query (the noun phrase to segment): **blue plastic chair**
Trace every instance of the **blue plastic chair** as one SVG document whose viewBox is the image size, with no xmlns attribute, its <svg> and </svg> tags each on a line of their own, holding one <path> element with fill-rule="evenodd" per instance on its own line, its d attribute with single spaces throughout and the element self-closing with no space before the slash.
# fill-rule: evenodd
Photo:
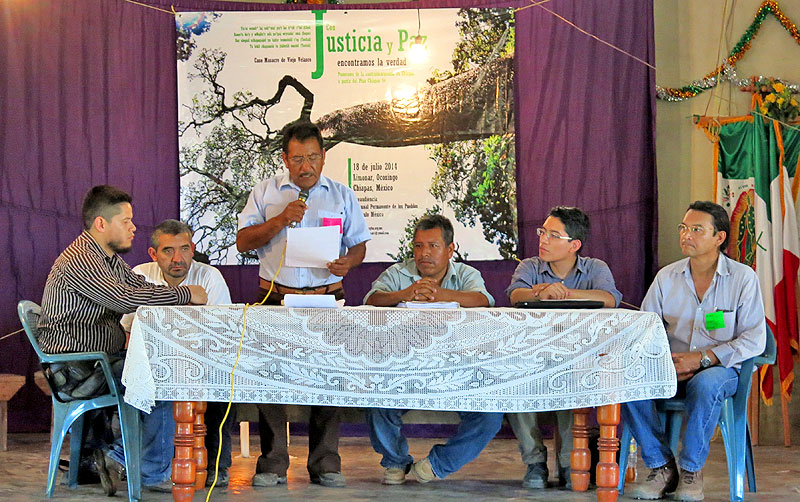
<svg viewBox="0 0 800 502">
<path fill-rule="evenodd" d="M 128 492 L 130 501 L 141 500 L 140 449 L 141 436 L 139 411 L 125 403 L 113 376 L 107 355 L 102 352 L 47 354 L 40 349 L 37 338 L 37 325 L 40 314 L 40 307 L 32 301 L 23 300 L 18 303 L 18 314 L 24 329 L 40 361 L 52 395 L 53 417 L 50 457 L 46 493 L 46 497 L 52 497 L 55 483 L 60 453 L 66 434 L 72 429 L 73 435 L 70 445 L 68 485 L 71 489 L 77 486 L 78 468 L 80 461 L 81 440 L 84 429 L 84 414 L 92 410 L 109 407 L 116 407 L 119 413 L 126 463 Z M 109 389 L 107 393 L 90 399 L 64 401 L 60 398 L 49 370 L 49 365 L 75 361 L 98 361 L 102 368 Z"/>
<path fill-rule="evenodd" d="M 772 333 L 767 325 L 767 339 L 765 352 L 761 355 L 742 362 L 736 393 L 731 397 L 724 399 L 718 424 L 723 438 L 728 468 L 731 502 L 743 501 L 744 496 L 744 478 L 746 473 L 750 492 L 756 493 L 756 484 L 749 424 L 747 420 L 747 406 L 754 366 L 766 364 L 774 364 L 778 347 Z M 684 399 L 674 398 L 657 402 L 656 407 L 661 423 L 666 424 L 666 432 L 672 450 L 676 457 L 685 405 Z M 623 493 L 630 441 L 632 436 L 629 428 L 623 425 L 620 443 L 619 469 L 620 474 L 618 488 L 619 495 Z"/>
</svg>

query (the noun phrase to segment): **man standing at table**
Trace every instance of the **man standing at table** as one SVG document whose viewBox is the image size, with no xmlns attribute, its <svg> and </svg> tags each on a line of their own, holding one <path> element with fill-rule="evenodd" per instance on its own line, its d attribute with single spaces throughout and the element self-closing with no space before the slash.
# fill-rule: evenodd
<svg viewBox="0 0 800 502">
<path fill-rule="evenodd" d="M 401 302 L 419 301 L 424 302 L 457 302 L 462 307 L 486 307 L 494 305 L 494 300 L 487 290 L 479 271 L 465 264 L 450 261 L 454 253 L 453 226 L 444 216 L 434 215 L 420 219 L 415 229 L 413 243 L 414 258 L 391 266 L 376 279 L 364 299 L 365 304 L 377 306 L 394 306 Z M 381 465 L 385 468 L 383 483 L 391 485 L 403 484 L 409 471 L 420 484 L 448 476 L 476 458 L 501 428 L 503 413 L 458 412 L 461 421 L 457 433 L 444 444 L 433 446 L 427 457 L 415 462 L 408 451 L 408 442 L 401 432 L 402 416 L 407 410 L 375 408 L 365 410 L 372 445 L 376 452 L 382 455 Z"/>
<path fill-rule="evenodd" d="M 200 286 L 166 286 L 150 284 L 133 272 L 119 255 L 130 250 L 136 228 L 132 221 L 131 196 L 115 187 L 102 185 L 91 188 L 84 201 L 82 215 L 85 230 L 57 258 L 48 276 L 43 295 L 41 315 L 38 325 L 40 348 L 47 353 L 102 351 L 108 354 L 117 377 L 121 376 L 123 358 L 121 354 L 127 341 L 120 322 L 123 314 L 134 312 L 139 306 L 162 305 L 205 304 L 207 299 L 206 291 Z M 163 455 L 161 447 L 165 440 L 156 438 L 165 432 L 160 419 L 165 408 L 171 413 L 171 403 L 161 401 L 151 414 L 142 414 L 142 436 L 154 440 L 143 444 L 141 462 L 142 485 L 152 491 L 171 492 L 170 472 L 159 469 Z M 107 495 L 113 495 L 125 472 L 124 450 L 121 438 L 116 438 L 108 451 L 95 451 L 95 459 L 103 487 Z M 76 362 L 76 368 L 65 372 L 64 395 L 84 398 L 104 392 L 102 388 L 87 389 L 94 381 L 105 382 L 94 377 L 96 370 L 88 368 L 88 377 L 82 381 L 74 381 L 75 375 L 86 369 Z"/>
<path fill-rule="evenodd" d="M 723 253 L 728 244 L 730 223 L 726 211 L 719 205 L 704 200 L 691 203 L 678 229 L 681 251 L 687 257 L 660 270 L 642 302 L 642 310 L 658 313 L 665 324 L 678 380 L 678 395 L 685 395 L 686 427 L 677 464 L 652 400 L 630 402 L 623 405 L 622 414 L 640 447 L 644 463 L 651 470 L 646 480 L 632 485 L 631 496 L 642 499 L 658 499 L 674 491 L 674 500 L 697 501 L 704 499 L 702 470 L 709 451 L 709 443 L 718 421 L 723 400 L 733 395 L 737 387 L 740 362 L 763 353 L 766 342 L 765 317 L 760 289 L 756 274 L 750 267 L 732 260 Z"/>
<path fill-rule="evenodd" d="M 237 249 L 241 252 L 256 250 L 259 260 L 260 291 L 258 301 L 265 298 L 274 279 L 274 288 L 265 304 L 279 304 L 285 294 L 333 294 L 338 299 L 343 299 L 342 277 L 364 260 L 367 242 L 371 237 L 355 193 L 349 188 L 322 175 L 325 158 L 322 136 L 317 126 L 309 122 L 297 121 L 283 127 L 282 158 L 288 171 L 262 181 L 255 186 L 238 220 Z M 347 484 L 341 472 L 341 461 L 338 451 L 339 409 L 312 405 L 309 422 L 309 454 L 307 466 L 311 482 L 330 487 L 342 487 Z M 272 486 L 285 483 L 289 460 L 286 430 L 286 406 L 277 404 L 259 404 L 259 430 L 262 452 L 257 462 L 252 486 Z M 341 236 L 340 257 L 323 268 L 295 268 L 283 264 L 288 227 L 319 227 L 328 225 L 339 226 Z"/>
<path fill-rule="evenodd" d="M 580 256 L 580 250 L 588 235 L 590 226 L 588 216 L 578 208 L 559 206 L 552 208 L 542 227 L 537 229 L 539 240 L 538 256 L 523 260 L 518 266 L 506 291 L 513 306 L 518 302 L 543 299 L 585 299 L 602 301 L 606 307 L 617 307 L 623 295 L 616 289 L 614 280 L 608 265 L 599 259 Z M 548 479 L 547 453 L 538 424 L 538 413 L 515 413 L 506 415 L 517 438 L 523 461 L 529 466 L 521 484 L 528 488 L 546 488 Z M 569 468 L 572 445 L 572 410 L 555 411 L 562 445 L 558 453 L 560 484 L 570 486 Z"/>
<path fill-rule="evenodd" d="M 192 241 L 193 231 L 187 224 L 173 219 L 169 219 L 160 223 L 153 232 L 148 253 L 153 261 L 141 264 L 133 268 L 134 272 L 144 277 L 148 283 L 165 286 L 196 285 L 204 288 L 208 296 L 207 305 L 223 305 L 231 303 L 230 293 L 222 274 L 214 267 L 193 260 L 195 245 Z M 214 479 L 216 456 L 220 443 L 219 428 L 227 408 L 227 403 L 219 402 L 208 402 L 205 418 L 207 428 L 206 443 L 209 454 L 208 473 L 206 485 L 210 486 Z M 142 437 L 143 445 L 147 445 L 152 441 L 162 441 L 156 447 L 161 453 L 159 472 L 170 473 L 173 454 L 173 443 L 175 427 L 172 409 L 168 407 L 160 407 L 150 414 L 160 413 L 160 418 L 164 431 L 155 437 Z M 229 479 L 228 469 L 231 465 L 231 428 L 235 420 L 235 404 L 224 425 L 221 438 L 222 446 L 218 476 L 216 487 L 227 487 Z M 123 317 L 122 322 L 123 328 L 129 333 L 135 314 L 128 314 Z"/>
</svg>

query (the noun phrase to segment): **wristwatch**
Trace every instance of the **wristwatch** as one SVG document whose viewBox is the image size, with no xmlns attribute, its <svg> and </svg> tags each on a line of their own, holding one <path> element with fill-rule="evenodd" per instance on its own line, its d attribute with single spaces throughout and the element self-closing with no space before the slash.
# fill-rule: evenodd
<svg viewBox="0 0 800 502">
<path fill-rule="evenodd" d="M 701 354 L 700 367 L 704 369 L 709 367 L 710 365 L 711 367 L 711 359 L 706 352 L 707 351 L 701 351 Z"/>
</svg>

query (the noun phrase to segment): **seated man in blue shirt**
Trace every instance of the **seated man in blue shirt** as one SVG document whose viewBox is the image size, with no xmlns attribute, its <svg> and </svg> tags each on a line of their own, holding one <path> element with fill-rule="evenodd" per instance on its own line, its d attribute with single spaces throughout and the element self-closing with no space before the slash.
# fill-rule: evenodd
<svg viewBox="0 0 800 502">
<path fill-rule="evenodd" d="M 645 480 L 632 486 L 631 497 L 643 499 L 658 499 L 674 491 L 674 500 L 697 501 L 704 499 L 702 470 L 709 451 L 709 443 L 718 421 L 724 399 L 733 395 L 737 387 L 740 362 L 763 353 L 766 342 L 765 317 L 759 283 L 755 272 L 749 267 L 727 257 L 723 252 L 727 247 L 730 224 L 725 208 L 711 202 L 698 201 L 691 204 L 678 228 L 681 251 L 687 257 L 660 270 L 643 300 L 642 310 L 658 313 L 664 322 L 678 379 L 678 395 L 685 396 L 686 428 L 677 464 L 652 400 L 639 401 L 623 404 L 622 413 L 640 447 L 644 463 L 651 471 Z"/>
<path fill-rule="evenodd" d="M 578 208 L 558 206 L 552 209 L 542 227 L 537 229 L 539 240 L 539 256 L 523 260 L 515 270 L 510 284 L 506 290 L 512 305 L 518 302 L 542 299 L 586 299 L 603 301 L 606 307 L 617 307 L 623 295 L 616 289 L 612 274 L 607 264 L 601 260 L 578 255 L 588 235 L 590 226 L 588 216 Z M 546 488 L 548 479 L 547 454 L 537 420 L 537 413 L 517 413 L 506 415 L 518 440 L 523 462 L 527 464 L 528 468 L 522 484 L 528 488 Z M 562 441 L 559 453 L 559 475 L 561 484 L 570 486 L 569 475 L 570 455 L 572 447 L 572 413 L 569 409 L 555 412 Z"/>
<path fill-rule="evenodd" d="M 454 253 L 453 226 L 444 216 L 434 215 L 420 219 L 415 229 L 413 244 L 414 258 L 391 266 L 376 279 L 364 299 L 366 305 L 393 306 L 401 302 L 417 301 L 428 302 L 457 302 L 463 307 L 485 307 L 494 305 L 494 299 L 488 292 L 479 271 L 465 264 L 450 261 Z M 415 462 L 408 451 L 408 444 L 401 432 L 402 416 L 407 410 L 375 408 L 366 411 L 373 448 L 383 456 L 381 464 L 385 469 L 383 483 L 392 485 L 403 484 L 409 471 L 418 482 L 423 483 L 443 478 L 475 459 L 501 428 L 503 413 L 458 412 L 461 422 L 457 433 L 443 445 L 435 445 L 426 458 Z"/>
</svg>

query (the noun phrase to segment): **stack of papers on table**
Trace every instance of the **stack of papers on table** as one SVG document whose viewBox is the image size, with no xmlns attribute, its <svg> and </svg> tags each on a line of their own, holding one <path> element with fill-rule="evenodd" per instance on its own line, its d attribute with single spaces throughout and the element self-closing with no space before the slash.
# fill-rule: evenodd
<svg viewBox="0 0 800 502">
<path fill-rule="evenodd" d="M 289 294 L 284 295 L 283 303 L 286 307 L 297 308 L 335 308 L 344 306 L 344 300 L 337 302 L 334 295 L 319 295 Z"/>
<path fill-rule="evenodd" d="M 397 305 L 397 307 L 405 308 L 428 309 L 454 309 L 460 306 L 458 302 L 430 302 L 413 301 L 409 302 L 402 302 Z"/>
</svg>

